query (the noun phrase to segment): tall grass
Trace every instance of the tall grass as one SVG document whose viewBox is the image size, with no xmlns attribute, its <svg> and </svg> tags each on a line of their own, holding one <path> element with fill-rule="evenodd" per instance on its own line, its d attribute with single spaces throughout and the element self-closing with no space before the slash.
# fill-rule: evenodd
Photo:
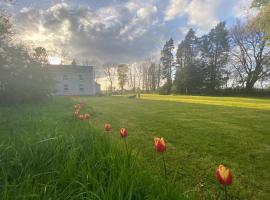
<svg viewBox="0 0 270 200">
<path fill-rule="evenodd" d="M 148 171 L 141 166 L 139 160 L 134 153 L 127 155 L 124 145 L 116 141 L 108 134 L 95 129 L 87 122 L 83 122 L 72 118 L 72 108 L 74 101 L 61 99 L 45 105 L 24 106 L 5 108 L 0 108 L 0 199 L 50 199 L 54 200 L 61 199 L 100 199 L 104 200 L 127 199 L 184 199 L 174 188 L 171 184 L 160 175 Z"/>
</svg>

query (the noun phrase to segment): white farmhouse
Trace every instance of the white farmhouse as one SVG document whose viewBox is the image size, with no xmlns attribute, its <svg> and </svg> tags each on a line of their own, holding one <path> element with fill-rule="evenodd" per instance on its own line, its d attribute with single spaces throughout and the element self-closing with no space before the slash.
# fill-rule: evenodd
<svg viewBox="0 0 270 200">
<path fill-rule="evenodd" d="M 56 82 L 55 87 L 55 92 L 54 90 L 55 95 L 94 95 L 100 92 L 100 88 L 99 85 L 95 82 L 95 78 L 94 69 L 92 66 L 87 66 L 67 65 L 48 65 L 48 68 Z"/>
</svg>

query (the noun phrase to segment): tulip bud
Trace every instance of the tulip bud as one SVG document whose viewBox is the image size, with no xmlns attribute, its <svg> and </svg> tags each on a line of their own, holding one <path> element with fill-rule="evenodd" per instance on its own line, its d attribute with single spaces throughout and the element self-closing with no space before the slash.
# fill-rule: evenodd
<svg viewBox="0 0 270 200">
<path fill-rule="evenodd" d="M 154 143 L 156 151 L 162 153 L 166 151 L 166 146 L 165 142 L 163 138 L 154 138 Z"/>
<path fill-rule="evenodd" d="M 104 129 L 107 133 L 108 132 L 112 130 L 111 124 L 107 123 L 105 123 L 104 125 Z"/>
<path fill-rule="evenodd" d="M 128 132 L 127 132 L 126 128 L 121 128 L 119 132 L 121 137 L 124 138 L 128 136 Z"/>
<path fill-rule="evenodd" d="M 219 166 L 216 171 L 216 178 L 219 183 L 225 186 L 226 185 L 231 185 L 232 183 L 232 173 L 230 169 L 225 167 L 226 166 L 220 165 Z"/>
<path fill-rule="evenodd" d="M 89 114 L 85 114 L 84 117 L 85 119 L 89 119 L 90 117 L 90 115 Z"/>
</svg>

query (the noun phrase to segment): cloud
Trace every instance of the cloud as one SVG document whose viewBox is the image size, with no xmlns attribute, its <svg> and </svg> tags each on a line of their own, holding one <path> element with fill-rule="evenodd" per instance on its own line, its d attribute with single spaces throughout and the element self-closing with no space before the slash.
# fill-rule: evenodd
<svg viewBox="0 0 270 200">
<path fill-rule="evenodd" d="M 233 8 L 234 16 L 238 18 L 242 18 L 248 15 L 253 14 L 254 10 L 250 10 L 251 5 L 253 1 L 254 0 L 239 0 L 239 1 Z"/>
<path fill-rule="evenodd" d="M 183 16 L 187 16 L 187 25 L 200 27 L 198 28 L 202 29 L 207 30 L 215 25 L 218 21 L 217 17 L 215 15 L 220 1 L 206 0 L 171 0 L 165 12 L 165 19 L 166 21 L 173 20 L 176 18 Z"/>
<path fill-rule="evenodd" d="M 134 3 L 130 2 L 94 9 L 88 6 L 84 6 L 74 7 L 65 2 L 61 2 L 45 9 L 22 8 L 16 17 L 15 22 L 18 32 L 18 37 L 26 43 L 38 46 L 41 45 L 48 49 L 63 49 L 70 55 L 79 59 L 97 60 L 107 62 L 130 62 L 147 56 L 152 53 L 162 31 L 157 34 L 159 29 L 157 14 L 157 7 L 151 4 L 138 2 Z"/>
<path fill-rule="evenodd" d="M 146 7 L 140 8 L 137 12 L 138 17 L 141 19 L 150 19 L 157 11 L 157 7 L 155 6 L 148 6 Z"/>
<path fill-rule="evenodd" d="M 165 16 L 165 21 L 167 21 L 175 19 L 175 18 L 183 15 L 186 14 L 186 7 L 188 6 L 189 2 L 188 0 L 170 0 L 170 2 L 167 8 L 166 7 Z"/>
</svg>

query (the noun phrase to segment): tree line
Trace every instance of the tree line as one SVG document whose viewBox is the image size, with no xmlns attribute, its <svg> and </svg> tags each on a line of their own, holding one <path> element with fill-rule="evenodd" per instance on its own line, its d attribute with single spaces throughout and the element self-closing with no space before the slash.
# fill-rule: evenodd
<svg viewBox="0 0 270 200">
<path fill-rule="evenodd" d="M 172 52 L 174 48 L 173 39 L 168 40 L 165 44 L 161 53 L 162 75 L 166 81 L 162 88 L 164 93 L 169 94 L 172 90 L 177 93 L 189 93 L 206 92 L 210 93 L 222 88 L 228 88 L 228 81 L 231 87 L 237 87 L 249 92 L 253 89 L 258 81 L 266 82 L 270 76 L 270 54 L 269 41 L 266 31 L 257 26 L 256 22 L 258 19 L 257 17 L 244 22 L 238 21 L 229 31 L 226 27 L 225 22 L 221 22 L 207 34 L 200 37 L 196 36 L 195 31 L 191 28 L 186 35 L 183 41 L 178 45 L 175 57 Z"/>
</svg>

